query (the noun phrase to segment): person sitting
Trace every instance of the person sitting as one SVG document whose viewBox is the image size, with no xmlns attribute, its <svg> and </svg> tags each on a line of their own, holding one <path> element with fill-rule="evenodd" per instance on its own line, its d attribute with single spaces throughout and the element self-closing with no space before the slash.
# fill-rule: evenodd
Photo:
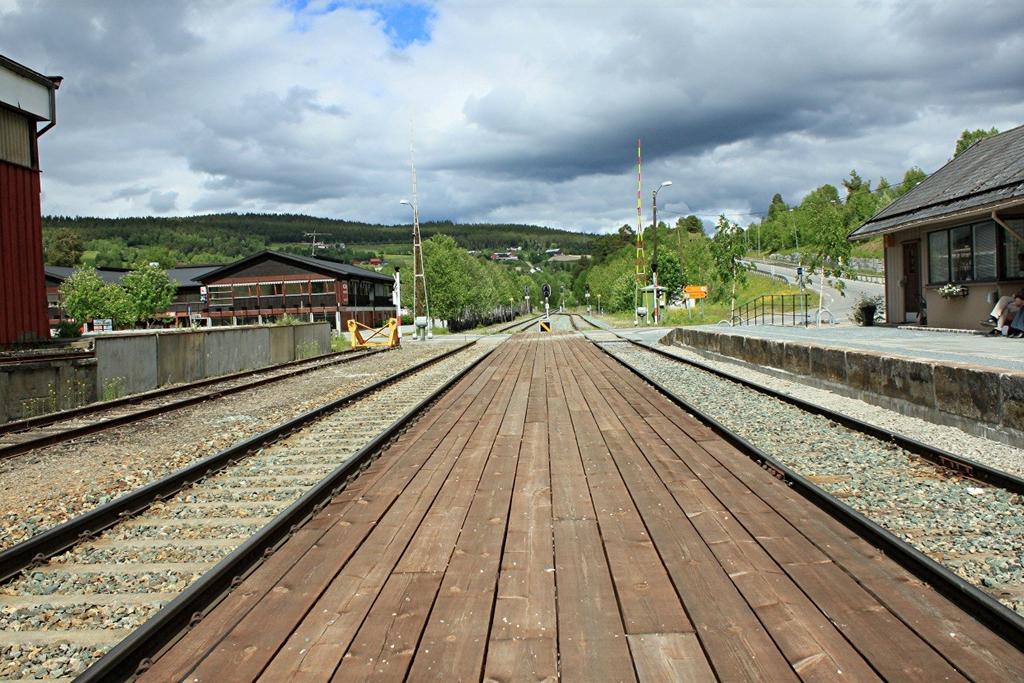
<svg viewBox="0 0 1024 683">
<path fill-rule="evenodd" d="M 1024 309 L 1024 290 L 1020 290 L 1013 295 L 1013 297 L 1003 296 L 998 301 L 987 319 L 980 324 L 996 328 L 993 332 L 999 331 L 1003 328 L 1008 326 L 1020 310 Z"/>
<path fill-rule="evenodd" d="M 1019 338 L 1024 336 L 1024 306 L 1020 306 L 1013 318 L 1005 332 L 1004 331 L 1005 336 Z"/>
</svg>

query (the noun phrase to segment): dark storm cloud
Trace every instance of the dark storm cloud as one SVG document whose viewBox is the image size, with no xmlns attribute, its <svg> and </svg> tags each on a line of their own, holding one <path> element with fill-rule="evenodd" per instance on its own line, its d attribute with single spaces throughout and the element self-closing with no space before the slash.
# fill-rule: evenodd
<svg viewBox="0 0 1024 683">
<path fill-rule="evenodd" d="M 408 209 L 396 201 L 409 195 L 409 131 L 414 130 L 423 217 L 463 220 L 543 221 L 564 227 L 608 230 L 635 219 L 635 141 L 643 138 L 646 187 L 664 178 L 676 183 L 664 196 L 667 218 L 690 212 L 745 214 L 763 209 L 776 191 L 792 202 L 824 181 L 836 184 L 854 167 L 872 181 L 884 174 L 894 181 L 913 163 L 931 171 L 949 157 L 960 129 L 1024 123 L 1024 5 L 1018 2 L 695 3 L 648 2 L 639 10 L 612 3 L 573 2 L 548 6 L 439 2 L 429 10 L 430 31 L 413 42 L 395 45 L 393 30 L 371 4 L 243 2 L 36 2 L 0 0 L 0 41 L 4 54 L 42 71 L 67 76 L 58 96 L 59 126 L 42 140 L 46 202 L 66 213 L 118 214 L 245 210 L 305 212 L 371 221 L 406 221 Z"/>
</svg>

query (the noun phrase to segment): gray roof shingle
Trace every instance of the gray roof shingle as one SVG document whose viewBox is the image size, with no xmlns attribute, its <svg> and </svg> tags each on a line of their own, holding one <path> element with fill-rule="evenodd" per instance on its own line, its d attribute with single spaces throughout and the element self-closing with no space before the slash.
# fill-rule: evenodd
<svg viewBox="0 0 1024 683">
<path fill-rule="evenodd" d="M 965 210 L 984 207 L 1018 198 L 1024 198 L 1024 125 L 978 141 L 959 156 L 951 160 L 911 190 L 880 211 L 851 234 L 850 239 L 858 239 L 893 231 L 906 223 L 936 219 Z"/>
<path fill-rule="evenodd" d="M 309 257 L 288 253 L 266 250 L 239 260 L 233 263 L 211 270 L 199 277 L 204 281 L 214 276 L 221 276 L 234 271 L 256 260 L 267 258 L 275 258 L 281 260 L 294 262 L 321 272 L 344 276 L 353 276 L 385 283 L 393 283 L 393 277 L 344 263 L 332 260 Z"/>
</svg>

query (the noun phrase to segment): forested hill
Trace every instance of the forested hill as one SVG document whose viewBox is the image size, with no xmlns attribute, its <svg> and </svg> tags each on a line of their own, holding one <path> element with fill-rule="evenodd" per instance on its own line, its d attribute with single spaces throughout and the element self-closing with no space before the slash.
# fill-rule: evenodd
<svg viewBox="0 0 1024 683">
<path fill-rule="evenodd" d="M 310 242 L 310 234 L 315 232 L 317 241 L 330 245 L 329 256 L 363 258 L 384 252 L 401 253 L 406 244 L 411 251 L 411 225 L 381 225 L 300 215 L 276 214 L 212 214 L 186 217 L 155 217 L 107 218 L 44 216 L 44 242 L 51 245 L 57 236 L 67 237 L 66 229 L 74 233 L 87 255 L 94 254 L 96 266 L 112 266 L 143 260 L 152 260 L 170 264 L 227 262 L 264 249 L 286 249 Z M 590 253 L 594 235 L 531 225 L 503 224 L 461 224 L 445 221 L 420 224 L 424 240 L 441 233 L 451 236 L 465 249 L 495 252 L 515 245 L 534 252 L 557 246 L 567 253 Z"/>
</svg>

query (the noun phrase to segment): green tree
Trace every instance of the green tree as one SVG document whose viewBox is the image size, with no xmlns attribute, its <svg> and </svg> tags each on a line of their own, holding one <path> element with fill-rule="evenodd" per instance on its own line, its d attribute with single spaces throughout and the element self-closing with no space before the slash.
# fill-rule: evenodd
<svg viewBox="0 0 1024 683">
<path fill-rule="evenodd" d="M 969 148 L 973 144 L 985 138 L 990 137 L 999 133 L 998 129 L 993 126 L 990 130 L 978 129 L 972 131 L 964 129 L 956 143 L 954 154 L 954 158 L 958 156 Z"/>
<path fill-rule="evenodd" d="M 125 291 L 116 284 L 105 284 L 93 268 L 82 268 L 75 271 L 59 286 L 64 308 L 70 317 L 80 324 L 96 319 L 110 318 L 119 327 L 131 324 L 131 316 Z"/>
<path fill-rule="evenodd" d="M 658 284 L 665 289 L 670 301 L 680 295 L 684 283 L 682 269 L 677 255 L 670 251 L 664 250 L 659 254 L 658 263 Z"/>
<path fill-rule="evenodd" d="M 82 240 L 76 232 L 66 227 L 53 232 L 48 238 L 44 238 L 44 258 L 47 265 L 73 267 L 78 264 L 84 250 Z"/>
<path fill-rule="evenodd" d="M 801 206 L 801 213 L 806 216 L 808 241 L 808 248 L 804 250 L 809 256 L 807 263 L 809 273 L 819 273 L 819 321 L 824 302 L 823 292 L 826 281 L 844 295 L 844 287 L 840 278 L 848 275 L 848 264 L 852 246 L 847 238 L 849 231 L 843 219 L 842 208 L 827 190 L 820 193 L 811 193 Z"/>
<path fill-rule="evenodd" d="M 684 243 L 682 264 L 684 284 L 703 285 L 708 285 L 713 271 L 710 248 L 711 240 L 702 233 L 698 235 L 692 235 L 688 241 Z"/>
<path fill-rule="evenodd" d="M 461 318 L 470 299 L 471 278 L 462 257 L 465 253 L 450 236 L 438 234 L 423 242 L 424 263 L 428 300 L 432 315 L 435 319 L 450 320 Z"/>
<path fill-rule="evenodd" d="M 150 320 L 155 314 L 165 312 L 173 300 L 177 290 L 177 283 L 169 278 L 163 268 L 147 264 L 131 271 L 122 278 L 120 284 L 127 297 L 127 309 L 126 314 L 132 324 Z"/>
<path fill-rule="evenodd" d="M 901 196 L 914 188 L 927 177 L 926 173 L 918 167 L 914 166 L 906 171 L 902 180 L 896 191 L 897 196 Z"/>
<path fill-rule="evenodd" d="M 724 296 L 725 291 L 729 290 L 730 300 L 730 319 L 735 318 L 736 288 L 747 283 L 747 268 L 740 260 L 745 254 L 744 239 L 741 228 L 721 215 L 718 220 L 715 232 L 710 245 L 710 252 L 713 274 L 719 286 L 714 299 L 721 300 Z"/>
</svg>

